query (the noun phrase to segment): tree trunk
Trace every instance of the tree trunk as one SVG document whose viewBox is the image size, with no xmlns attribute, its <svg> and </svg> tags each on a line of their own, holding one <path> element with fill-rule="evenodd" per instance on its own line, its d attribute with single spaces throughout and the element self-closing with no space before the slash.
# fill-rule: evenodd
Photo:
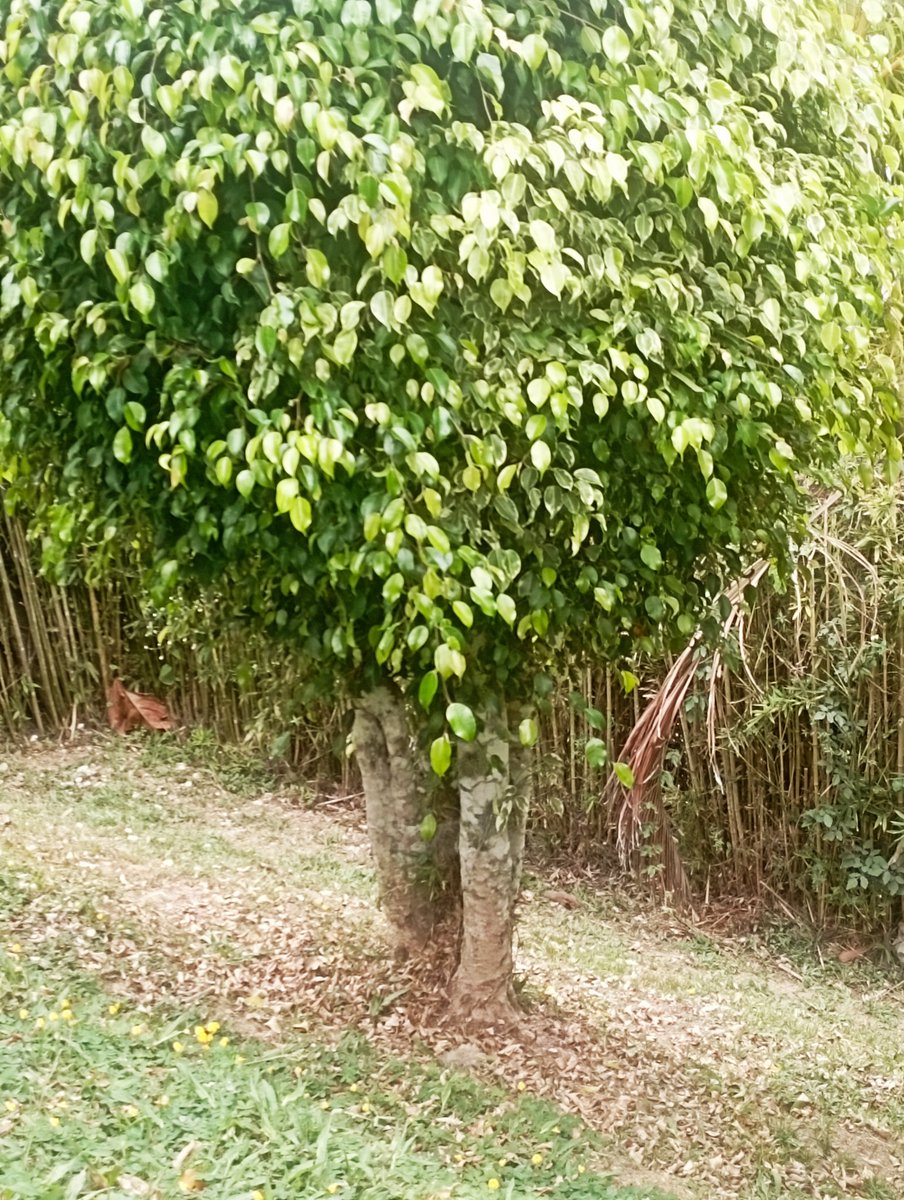
<svg viewBox="0 0 904 1200">
<path fill-rule="evenodd" d="M 433 907 L 427 871 L 429 860 L 428 848 L 419 833 L 424 812 L 423 786 L 413 751 L 403 700 L 396 690 L 383 686 L 356 700 L 353 739 L 364 788 L 368 831 L 377 873 L 381 905 L 392 930 L 395 955 L 402 959 L 418 955 L 428 943 L 433 923 Z"/>
<path fill-rule="evenodd" d="M 520 1010 L 513 988 L 513 955 L 514 909 L 519 887 L 528 801 L 525 755 L 510 745 L 505 716 L 490 713 L 476 739 L 458 747 L 458 774 L 460 798 L 460 823 L 459 846 L 462 893 L 462 938 L 459 965 L 452 984 L 451 998 L 454 1017 L 463 1023 L 502 1025 L 517 1023 Z"/>
</svg>

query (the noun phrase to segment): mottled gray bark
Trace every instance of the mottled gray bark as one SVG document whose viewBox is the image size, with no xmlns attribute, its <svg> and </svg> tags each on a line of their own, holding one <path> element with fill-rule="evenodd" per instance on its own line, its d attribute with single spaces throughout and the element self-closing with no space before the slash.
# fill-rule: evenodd
<svg viewBox="0 0 904 1200">
<path fill-rule="evenodd" d="M 458 749 L 458 774 L 460 801 L 459 849 L 462 891 L 462 937 L 459 965 L 452 984 L 452 1011 L 459 1021 L 486 1024 L 510 1024 L 518 1020 L 519 1008 L 513 989 L 513 956 L 514 910 L 519 888 L 529 794 L 525 757 L 510 744 L 506 721 L 500 713 L 488 715 L 478 736 L 472 743 L 462 743 Z"/>
<path fill-rule="evenodd" d="M 377 873 L 381 906 L 391 927 L 395 953 L 400 958 L 415 956 L 425 948 L 433 925 L 432 901 L 427 873 L 428 853 L 419 831 L 424 811 L 423 788 L 402 698 L 395 689 L 381 686 L 357 700 L 352 736 L 365 794 L 368 832 Z"/>
</svg>

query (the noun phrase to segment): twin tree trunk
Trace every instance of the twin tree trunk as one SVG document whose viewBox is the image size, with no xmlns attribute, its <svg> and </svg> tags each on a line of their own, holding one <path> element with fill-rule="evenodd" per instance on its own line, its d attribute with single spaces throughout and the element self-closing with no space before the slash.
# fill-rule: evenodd
<svg viewBox="0 0 904 1200">
<path fill-rule="evenodd" d="M 424 814 L 424 798 L 420 772 L 412 753 L 409 728 L 403 701 L 395 691 L 387 687 L 369 693 L 357 702 L 352 736 L 365 792 L 367 826 L 378 879 L 381 905 L 393 931 L 395 956 L 404 959 L 418 955 L 426 947 L 433 925 L 433 909 L 424 842 L 420 835 L 420 824 Z"/>
<path fill-rule="evenodd" d="M 462 913 L 460 958 L 450 991 L 453 1014 L 462 1023 L 507 1024 L 517 1020 L 518 1007 L 513 988 L 513 956 L 514 910 L 519 888 L 529 794 L 529 773 L 525 752 L 511 743 L 504 711 L 489 712 L 475 741 L 458 745 L 459 822 L 458 835 Z M 365 791 L 368 825 L 384 911 L 394 934 L 396 952 L 402 956 L 413 956 L 424 950 L 436 917 L 435 895 L 429 884 L 430 847 L 419 835 L 426 802 L 420 763 L 413 748 L 403 700 L 397 692 L 387 687 L 368 694 L 357 702 L 353 737 Z"/>
</svg>

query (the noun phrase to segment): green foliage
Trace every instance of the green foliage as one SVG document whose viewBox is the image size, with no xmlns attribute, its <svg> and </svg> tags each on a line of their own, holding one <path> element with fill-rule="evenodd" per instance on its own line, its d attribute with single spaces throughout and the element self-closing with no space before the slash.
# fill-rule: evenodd
<svg viewBox="0 0 904 1200">
<path fill-rule="evenodd" d="M 0 385 L 2 462 L 9 495 L 41 506 L 48 564 L 131 537 L 140 558 L 153 554 L 161 602 L 188 566 L 203 579 L 228 573 L 233 604 L 292 636 L 335 686 L 364 687 L 384 672 L 410 681 L 434 727 L 433 766 L 447 770 L 452 745 L 442 727 L 488 690 L 526 695 L 535 669 L 569 644 L 607 657 L 693 627 L 702 604 L 753 547 L 783 551 L 799 510 L 798 472 L 820 470 L 843 452 L 883 450 L 897 469 L 895 365 L 876 351 L 887 323 L 898 321 L 900 99 L 889 92 L 891 48 L 876 3 L 856 22 L 829 0 L 782 6 L 700 0 L 643 5 L 390 1 L 187 0 L 146 11 L 142 2 L 4 0 L 0 61 Z"/>
</svg>

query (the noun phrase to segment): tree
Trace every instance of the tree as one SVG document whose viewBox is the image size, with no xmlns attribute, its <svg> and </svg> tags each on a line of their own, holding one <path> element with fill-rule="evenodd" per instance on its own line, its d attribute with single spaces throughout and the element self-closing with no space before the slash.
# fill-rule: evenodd
<svg viewBox="0 0 904 1200">
<path fill-rule="evenodd" d="M 436 777 L 457 779 L 464 940 L 453 995 L 460 1012 L 490 1019 L 511 1015 L 511 939 L 527 799 L 524 753 L 536 734 L 531 712 L 560 653 L 573 649 L 612 658 L 693 627 L 725 577 L 754 553 L 781 553 L 798 526 L 801 472 L 818 473 L 842 453 L 899 462 L 895 365 L 880 352 L 886 322 L 898 321 L 900 110 L 883 4 L 866 0 L 856 18 L 831 1 L 674 0 L 636 6 L 600 0 L 415 0 L 186 0 L 157 7 L 140 0 L 0 0 L 0 212 L 0 394 L 7 497 L 36 511 L 50 563 L 85 543 L 99 549 L 133 538 L 155 561 L 158 595 L 186 576 L 229 579 L 234 601 L 298 644 L 317 678 L 355 701 L 357 744 L 384 903 L 402 949 L 415 952 L 431 934 L 429 853 L 436 840 Z"/>
</svg>

